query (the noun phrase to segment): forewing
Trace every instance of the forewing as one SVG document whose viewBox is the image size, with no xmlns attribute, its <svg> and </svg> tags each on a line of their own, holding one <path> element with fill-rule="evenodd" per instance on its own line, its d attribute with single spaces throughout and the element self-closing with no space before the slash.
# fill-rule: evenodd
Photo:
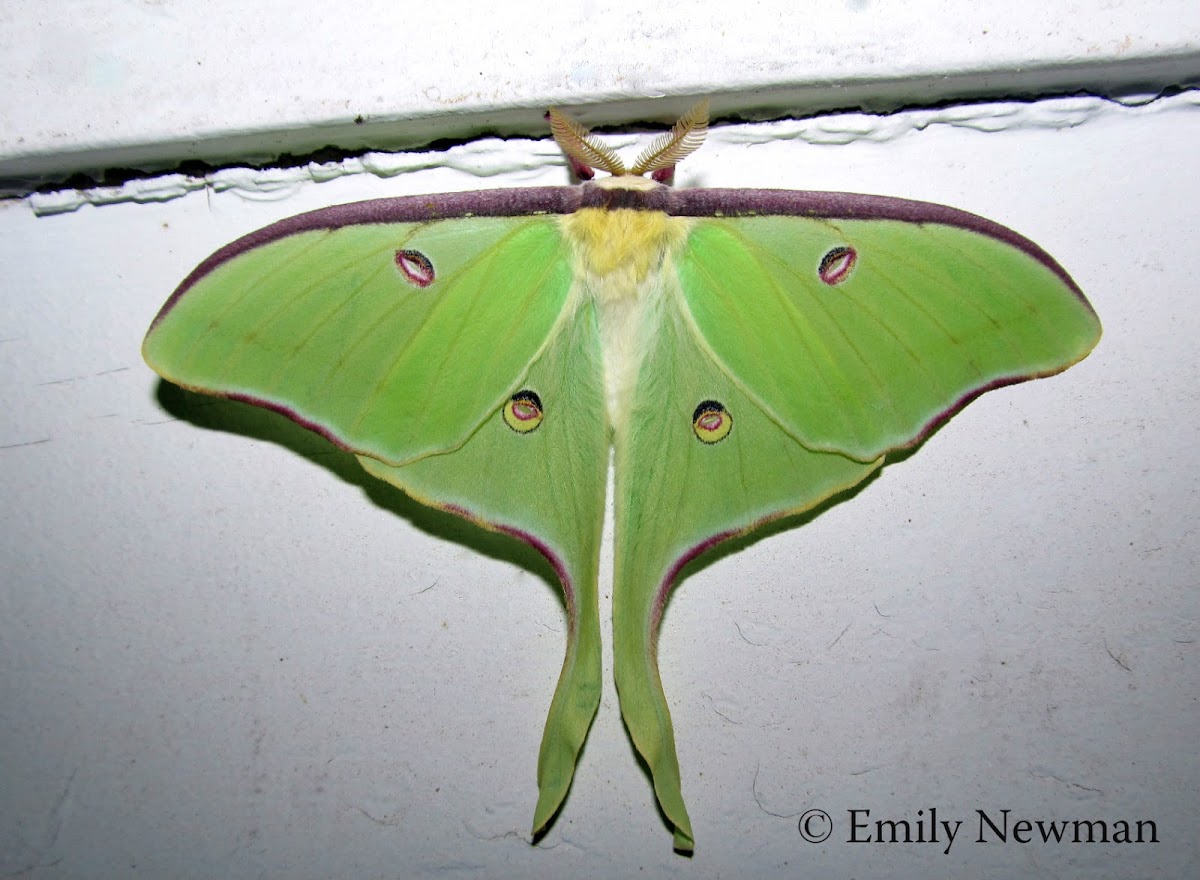
<svg viewBox="0 0 1200 880">
<path fill-rule="evenodd" d="M 571 289 L 571 269 L 555 217 L 470 217 L 418 222 L 362 222 L 321 229 L 321 212 L 315 212 L 307 228 L 274 237 L 270 227 L 227 247 L 196 270 L 164 306 L 146 336 L 142 351 L 147 362 L 167 379 L 188 389 L 250 401 L 279 411 L 354 452 L 396 464 L 457 446 L 505 398 L 548 340 Z"/>
<path fill-rule="evenodd" d="M 962 405 L 990 388 L 1058 372 L 1085 357 L 1099 339 L 1100 326 L 1094 312 L 1066 273 L 1036 246 L 1012 232 L 964 213 L 928 206 L 959 222 L 791 216 L 764 216 L 697 220 L 677 266 L 688 306 L 706 345 L 746 392 L 792 434 L 811 448 L 842 452 L 863 461 L 914 444 Z M 874 198 L 869 203 L 885 214 L 891 200 Z M 915 203 L 895 202 L 906 209 Z"/>
</svg>

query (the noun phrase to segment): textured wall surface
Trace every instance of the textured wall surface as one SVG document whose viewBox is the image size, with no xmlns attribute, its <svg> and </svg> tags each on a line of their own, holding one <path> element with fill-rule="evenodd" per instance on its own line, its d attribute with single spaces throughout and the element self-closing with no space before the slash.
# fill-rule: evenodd
<svg viewBox="0 0 1200 880">
<path fill-rule="evenodd" d="M 140 337 L 164 298 L 194 264 L 231 238 L 303 209 L 386 195 L 567 182 L 565 166 L 549 140 L 483 138 L 440 149 L 272 169 L 148 177 L 107 189 L 57 189 L 0 205 L 0 789 L 0 875 L 38 877 L 795 877 L 1184 877 L 1200 867 L 1194 812 L 1200 806 L 1197 486 L 1200 185 L 1192 170 L 1200 137 L 1200 95 L 1114 100 L 1083 96 L 715 126 L 707 145 L 680 167 L 677 186 L 765 186 L 874 192 L 953 204 L 1010 225 L 1047 248 L 1074 276 L 1101 315 L 1106 335 L 1089 359 L 1059 377 L 988 393 L 861 492 L 800 528 L 774 533 L 705 565 L 674 594 L 665 619 L 659 654 L 698 846 L 691 860 L 674 855 L 608 684 L 569 798 L 548 836 L 530 846 L 537 742 L 561 661 L 565 615 L 544 567 L 523 548 L 422 508 L 370 480 L 350 457 L 270 413 L 175 392 L 140 362 Z M 1153 820 L 1158 843 L 976 842 L 980 810 L 998 820 Z M 597 102 L 592 117 L 616 116 L 630 86 L 600 87 L 630 48 L 615 37 L 591 58 L 593 80 L 524 90 L 521 101 Z M 998 49 L 960 47 L 959 67 L 1017 66 L 1013 52 L 1071 60 L 1063 33 L 1081 30 L 1067 4 L 1039 4 L 1061 16 Z M 928 822 L 935 807 L 938 821 L 964 821 L 954 842 L 850 843 L 851 816 Z M 293 86 L 266 81 L 257 118 L 240 69 L 228 79 L 234 125 L 251 128 L 276 114 L 328 124 L 327 105 L 286 108 Z M 680 60 L 697 25 L 654 25 L 665 74 L 641 66 L 642 95 L 710 84 Z M 854 46 L 887 45 L 887 17 L 857 34 L 844 24 L 830 69 L 759 66 L 757 75 L 789 90 L 825 82 Z M 123 115 L 163 84 L 137 68 L 116 86 L 125 104 L 97 114 L 96 126 Z M 1112 12 L 1146 26 L 1129 37 L 1143 61 L 1164 45 L 1159 22 L 1116 3 Z M 419 44 L 424 77 L 466 78 L 450 36 L 444 57 Z M 31 96 L 75 76 L 52 51 L 24 82 Z M 835 826 L 825 843 L 806 843 L 796 825 L 808 809 L 825 809 Z M 601 5 L 561 26 L 565 35 L 620 25 Z M 145 3 L 113 14 L 188 19 L 184 4 Z M 29 153 L 61 159 L 104 152 L 84 136 L 64 135 L 71 148 Z M 5 121 L 34 134 L 33 117 L 9 94 Z M 722 106 L 761 106 L 758 93 L 734 82 Z M 472 114 L 517 103 L 510 92 L 474 99 Z M 272 70 L 259 22 L 246 53 Z M 190 98 L 211 123 L 224 98 L 208 93 Z M 390 106 L 398 120 L 421 100 L 410 92 Z M 205 126 L 193 118 L 171 136 L 202 138 Z M 887 78 L 887 61 L 876 59 L 854 73 Z M 916 51 L 892 58 L 901 82 Z M 303 45 L 278 43 L 284 69 Z M 137 127 L 139 143 L 162 145 L 155 132 Z M 319 18 L 289 25 L 311 36 Z"/>
<path fill-rule="evenodd" d="M 206 0 L 141 0 L 137 2 L 9 0 L 0 6 L 0 80 L 16 84 L 0 104 L 0 178 L 134 167 L 169 168 L 184 158 L 231 162 L 324 148 L 407 147 L 483 131 L 528 134 L 544 131 L 540 116 L 548 104 L 591 104 L 588 118 L 620 123 L 650 119 L 671 122 L 698 96 L 710 97 L 718 114 L 764 115 L 852 108 L 888 109 L 950 98 L 1122 89 L 1181 83 L 1200 69 L 1200 7 L 1192 0 L 1156 0 L 1152 8 L 1127 0 L 1014 0 L 1001 8 L 960 0 L 891 3 L 874 0 L 808 0 L 802 3 L 746 2 L 733 7 L 723 0 L 695 0 L 684 10 L 654 10 L 637 0 L 507 1 L 502 12 L 470 3 L 419 3 L 402 0 L 363 0 L 343 9 L 298 0 Z"/>
</svg>

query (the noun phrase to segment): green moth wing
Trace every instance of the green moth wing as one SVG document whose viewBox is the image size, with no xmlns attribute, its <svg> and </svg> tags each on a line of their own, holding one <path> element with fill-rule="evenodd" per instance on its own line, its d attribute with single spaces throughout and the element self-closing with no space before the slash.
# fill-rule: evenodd
<svg viewBox="0 0 1200 880">
<path fill-rule="evenodd" d="M 689 222 L 686 238 L 664 265 L 653 347 L 643 361 L 628 420 L 615 425 L 616 551 L 614 574 L 614 673 L 630 735 L 652 771 L 658 803 L 675 827 L 675 848 L 690 852 L 693 838 L 682 794 L 670 718 L 657 667 L 657 630 L 669 592 L 683 564 L 715 544 L 776 518 L 807 510 L 872 474 L 889 452 L 912 446 L 970 400 L 991 388 L 1061 371 L 1085 356 L 1099 340 L 1100 322 L 1069 276 L 1035 245 L 1004 228 L 960 211 L 894 199 L 828 193 L 712 191 L 674 193 L 677 215 L 705 212 Z"/>
<path fill-rule="evenodd" d="M 804 444 L 869 461 L 890 450 L 911 446 L 954 410 L 987 389 L 1059 372 L 1084 357 L 1099 339 L 1099 320 L 1070 277 L 1041 249 L 1003 227 L 961 211 L 895 199 L 844 195 L 839 206 L 822 194 L 824 216 L 766 215 L 697 220 L 677 269 L 694 323 L 718 360 Z M 788 204 L 777 194 L 758 207 L 762 211 Z M 737 203 L 754 202 L 752 193 L 741 193 Z M 755 296 L 737 295 L 748 286 Z"/>
<path fill-rule="evenodd" d="M 599 702 L 601 669 L 597 574 L 609 445 L 601 385 L 599 340 L 592 306 L 571 301 L 572 274 L 561 234 L 553 217 L 536 215 L 443 217 L 456 211 L 536 209 L 557 191 L 550 190 L 522 209 L 520 191 L 501 199 L 422 198 L 344 206 L 291 218 L 231 244 L 198 267 L 163 308 L 144 339 L 145 360 L 164 377 L 192 390 L 249 401 L 281 412 L 357 454 L 365 469 L 424 502 L 531 543 L 548 558 L 562 582 L 568 613 L 568 644 L 562 673 L 546 724 L 538 767 L 539 798 L 534 830 L 544 827 L 565 797 L 584 738 Z M 566 504 L 560 486 L 572 487 Z"/>
<path fill-rule="evenodd" d="M 669 304 L 654 347 L 647 355 L 629 422 L 615 432 L 615 549 L 613 604 L 614 672 L 622 711 L 631 737 L 651 771 L 658 802 L 675 829 L 675 849 L 692 851 L 693 835 L 683 798 L 670 718 L 657 667 L 657 631 L 670 589 L 684 564 L 716 544 L 791 511 L 804 510 L 866 478 L 881 462 L 863 463 L 838 454 L 809 450 L 787 433 L 713 360 L 676 302 Z M 732 423 L 727 435 L 714 440 Z"/>
<path fill-rule="evenodd" d="M 455 446 L 503 399 L 516 391 L 520 375 L 546 343 L 562 315 L 573 277 L 555 220 L 545 216 L 483 216 L 436 219 L 450 209 L 423 196 L 382 205 L 370 202 L 298 215 L 234 242 L 205 261 L 182 283 L 157 316 L 143 343 L 143 357 L 159 374 L 185 388 L 254 402 L 280 411 L 352 451 L 397 464 Z"/>
<path fill-rule="evenodd" d="M 363 456 L 359 459 L 369 473 L 398 487 L 420 501 L 463 515 L 483 526 L 510 534 L 539 548 L 555 568 L 562 585 L 568 613 L 567 653 L 546 723 L 537 769 L 539 796 L 533 824 L 535 834 L 545 828 L 567 794 L 578 756 L 601 695 L 601 652 L 597 575 L 608 461 L 608 429 L 603 417 L 599 337 L 592 305 L 586 305 L 530 366 L 517 399 L 538 410 L 526 422 L 541 421 L 536 427 L 513 426 L 512 402 L 488 418 L 462 447 L 447 455 L 432 455 L 398 468 Z"/>
</svg>

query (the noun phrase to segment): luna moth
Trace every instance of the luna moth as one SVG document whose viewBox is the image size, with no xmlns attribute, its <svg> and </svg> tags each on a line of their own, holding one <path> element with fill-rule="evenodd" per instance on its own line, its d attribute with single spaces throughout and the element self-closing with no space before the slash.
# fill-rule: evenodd
<svg viewBox="0 0 1200 880">
<path fill-rule="evenodd" d="M 999 224 L 950 207 L 879 196 L 777 190 L 675 189 L 667 185 L 676 164 L 699 146 L 708 128 L 707 107 L 701 104 L 650 145 L 630 169 L 604 143 L 557 110 L 547 114 L 555 138 L 582 182 L 576 185 L 402 197 L 329 207 L 280 221 L 217 250 L 184 279 L 155 317 L 142 346 L 146 362 L 167 380 L 193 391 L 246 401 L 280 412 L 355 455 L 368 472 L 423 502 L 527 542 L 544 555 L 561 581 L 568 621 L 566 656 L 547 718 L 538 760 L 534 835 L 541 833 L 562 805 L 602 692 L 598 568 L 610 450 L 614 475 L 613 669 L 625 726 L 645 762 L 678 851 L 694 848 L 670 717 L 657 666 L 657 638 L 663 607 L 683 565 L 719 543 L 786 515 L 801 513 L 868 478 L 894 452 L 913 448 L 966 403 L 990 389 L 1057 373 L 1086 357 L 1101 336 L 1097 316 L 1069 274 L 1039 246 Z"/>
</svg>

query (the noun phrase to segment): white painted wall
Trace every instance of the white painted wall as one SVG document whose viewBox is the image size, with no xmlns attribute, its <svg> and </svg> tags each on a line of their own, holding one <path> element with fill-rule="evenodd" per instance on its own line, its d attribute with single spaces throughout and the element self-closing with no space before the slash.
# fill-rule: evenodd
<svg viewBox="0 0 1200 880">
<path fill-rule="evenodd" d="M 1106 335 L 1090 359 L 1059 377 L 988 394 L 849 502 L 716 561 L 683 584 L 665 618 L 660 654 L 698 844 L 694 859 L 674 856 L 608 687 L 564 811 L 538 847 L 529 846 L 537 743 L 561 659 L 564 620 L 555 589 L 523 549 L 421 508 L 370 480 L 349 457 L 269 414 L 173 392 L 141 364 L 137 345 L 161 301 L 192 266 L 225 241 L 296 211 L 373 196 L 567 181 L 561 159 L 548 141 L 480 139 L 439 150 L 270 172 L 223 171 L 209 179 L 149 178 L 119 189 L 52 192 L 0 203 L 0 671 L 0 875 L 36 877 L 526 877 L 530 876 L 1187 877 L 1200 865 L 1194 815 L 1198 802 L 1196 441 L 1200 417 L 1197 335 L 1200 95 L 1121 102 L 1082 97 L 715 127 L 708 145 L 680 168 L 679 186 L 768 186 L 877 192 L 954 204 L 1011 225 L 1049 249 L 1075 276 L 1101 315 Z M 464 91 L 478 57 L 490 85 L 465 99 L 469 128 L 516 106 L 515 127 L 533 127 L 544 103 L 591 104 L 589 119 L 615 118 L 657 93 L 687 96 L 715 89 L 725 113 L 771 107 L 774 94 L 804 95 L 831 108 L 841 76 L 888 96 L 951 75 L 1039 66 L 1074 70 L 1093 53 L 1120 70 L 1174 70 L 1200 49 L 1194 4 L 1033 4 L 986 15 L 967 4 L 817 4 L 810 18 L 753 6 L 705 8 L 671 22 L 563 5 L 537 15 L 486 16 L 442 3 L 436 14 L 391 5 L 352 19 L 294 3 L 286 20 L 264 11 L 236 26 L 219 5 L 203 19 L 184 3 L 32 5 L 14 1 L 0 10 L 3 63 L 19 75 L 0 106 L 0 176 L 70 173 L 124 155 L 219 155 L 232 136 L 289 147 L 377 102 L 383 133 L 463 130 L 445 96 Z M 974 843 L 975 809 L 1033 819 L 1154 819 L 1160 843 L 1142 846 Z M 936 806 L 939 819 L 965 819 L 956 844 L 848 844 L 848 809 L 913 820 Z M 797 834 L 799 814 L 815 807 L 834 816 L 835 834 L 817 846 Z"/>
</svg>

